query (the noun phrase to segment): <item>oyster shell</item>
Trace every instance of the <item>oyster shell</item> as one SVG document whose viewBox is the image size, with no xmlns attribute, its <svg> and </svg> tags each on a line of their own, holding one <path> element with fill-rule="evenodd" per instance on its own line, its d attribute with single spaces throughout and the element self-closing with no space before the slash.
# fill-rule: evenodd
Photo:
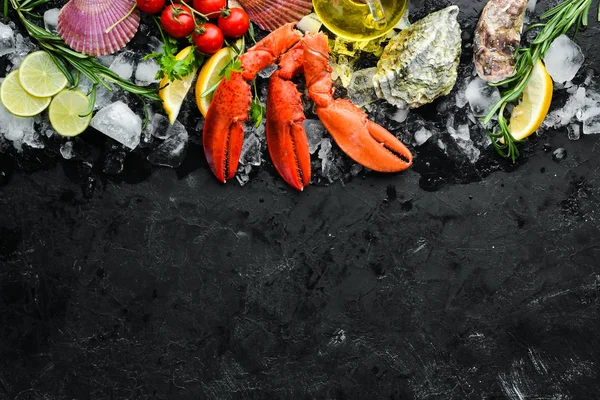
<svg viewBox="0 0 600 400">
<path fill-rule="evenodd" d="M 440 96 L 448 94 L 453 87 L 456 81 L 461 52 L 461 30 L 457 20 L 458 6 L 450 6 L 427 16 L 393 37 L 385 48 L 377 66 L 377 72 L 372 79 L 378 97 L 386 99 L 390 103 L 397 106 L 415 108 L 431 102 Z"/>
<path fill-rule="evenodd" d="M 498 82 L 514 75 L 514 67 L 515 63 L 514 56 L 515 51 L 520 44 L 521 34 L 523 27 L 523 17 L 529 0 L 490 0 L 485 6 L 482 12 L 476 29 L 474 43 L 474 62 L 478 75 L 483 79 L 489 82 Z"/>
<path fill-rule="evenodd" d="M 137 0 L 70 0 L 61 10 L 58 17 L 58 24 L 57 28 L 59 36 L 74 50 L 84 54 L 98 56 L 114 53 L 125 46 L 134 36 L 139 26 L 140 14 L 137 8 L 133 9 Z"/>
</svg>

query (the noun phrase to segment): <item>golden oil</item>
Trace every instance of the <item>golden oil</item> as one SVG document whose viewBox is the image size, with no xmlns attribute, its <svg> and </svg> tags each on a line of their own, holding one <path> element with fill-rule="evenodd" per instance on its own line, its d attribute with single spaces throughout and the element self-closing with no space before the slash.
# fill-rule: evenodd
<svg viewBox="0 0 600 400">
<path fill-rule="evenodd" d="M 367 40 L 382 36 L 391 30 L 400 20 L 406 8 L 407 0 L 313 0 L 313 5 L 316 13 L 328 29 L 337 35 L 350 40 Z"/>
</svg>

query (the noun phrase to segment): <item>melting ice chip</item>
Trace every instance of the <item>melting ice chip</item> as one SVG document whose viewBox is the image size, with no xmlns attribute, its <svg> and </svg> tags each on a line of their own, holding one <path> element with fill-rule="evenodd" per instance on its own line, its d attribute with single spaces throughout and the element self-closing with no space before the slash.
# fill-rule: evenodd
<svg viewBox="0 0 600 400">
<path fill-rule="evenodd" d="M 319 120 L 312 119 L 308 119 L 303 122 L 303 126 L 308 140 L 309 150 L 310 154 L 314 154 L 322 140 L 324 135 L 325 129 L 323 125 Z"/>
<path fill-rule="evenodd" d="M 563 83 L 573 79 L 581 67 L 584 61 L 584 56 L 580 47 L 564 34 L 559 36 L 552 42 L 545 55 L 543 60 L 547 71 L 555 82 Z"/>
<path fill-rule="evenodd" d="M 172 129 L 170 134 L 147 158 L 150 162 L 156 165 L 168 166 L 174 168 L 179 167 L 185 158 L 188 142 L 188 133 L 184 126 L 177 121 L 173 126 L 177 126 L 177 128 Z"/>
<path fill-rule="evenodd" d="M 74 157 L 73 145 L 72 141 L 68 141 L 62 144 L 60 148 L 60 152 L 63 158 L 67 160 L 68 160 Z"/>
<path fill-rule="evenodd" d="M 4 137 L 6 139 L 12 141 L 15 148 L 20 151 L 22 150 L 22 144 L 27 142 L 26 138 L 31 137 L 35 134 L 34 125 L 34 118 L 26 118 L 15 116 L 6 110 L 0 101 L 0 132 Z"/>
<path fill-rule="evenodd" d="M 415 132 L 414 136 L 415 144 L 416 146 L 420 146 L 426 142 L 427 140 L 433 136 L 432 132 L 423 127 L 422 127 L 417 131 Z"/>
<path fill-rule="evenodd" d="M 261 78 L 266 79 L 270 78 L 270 77 L 278 68 L 279 67 L 275 64 L 272 64 L 268 66 L 259 71 L 258 74 Z"/>
<path fill-rule="evenodd" d="M 247 165 L 260 166 L 262 159 L 260 148 L 261 148 L 259 139 L 254 133 L 250 133 L 244 140 L 241 152 L 239 161 L 241 165 Z"/>
<path fill-rule="evenodd" d="M 126 50 L 115 57 L 109 67 L 110 69 L 124 79 L 129 79 L 132 77 L 134 70 L 134 54 L 131 50 Z"/>
<path fill-rule="evenodd" d="M 136 68 L 135 77 L 135 81 L 136 85 L 141 86 L 147 86 L 153 83 L 160 82 L 155 77 L 160 68 L 156 62 L 157 61 L 151 60 L 144 60 L 139 63 Z"/>
<path fill-rule="evenodd" d="M 118 101 L 99 110 L 93 118 L 91 122 L 92 127 L 133 150 L 139 145 L 142 128 L 142 123 L 141 118 L 134 113 L 125 103 Z"/>
<path fill-rule="evenodd" d="M 46 11 L 43 16 L 44 24 L 46 30 L 52 33 L 57 33 L 58 17 L 60 10 L 61 9 L 55 8 Z"/>
<path fill-rule="evenodd" d="M 475 116 L 480 117 L 484 116 L 488 113 L 495 103 L 499 101 L 501 97 L 498 88 L 488 85 L 486 81 L 476 76 L 467 86 L 465 92 L 465 96 Z"/>
<path fill-rule="evenodd" d="M 13 29 L 11 27 L 0 22 L 0 56 L 10 53 L 14 52 L 16 50 L 15 41 L 15 37 Z"/>
</svg>

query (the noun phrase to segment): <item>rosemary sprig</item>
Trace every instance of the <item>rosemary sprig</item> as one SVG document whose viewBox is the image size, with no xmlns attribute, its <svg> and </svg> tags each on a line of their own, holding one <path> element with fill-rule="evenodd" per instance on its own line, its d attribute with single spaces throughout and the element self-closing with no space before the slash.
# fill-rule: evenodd
<svg viewBox="0 0 600 400">
<path fill-rule="evenodd" d="M 530 78 L 534 66 L 539 58 L 544 56 L 550 45 L 558 36 L 565 34 L 574 26 L 574 38 L 580 28 L 588 25 L 588 12 L 593 0 L 566 0 L 542 14 L 540 19 L 548 21 L 530 26 L 529 29 L 542 28 L 535 38 L 528 47 L 521 47 L 516 50 L 515 75 L 497 83 L 489 83 L 493 86 L 506 86 L 502 91 L 501 99 L 497 102 L 482 120 L 483 124 L 487 125 L 497 114 L 498 132 L 488 132 L 496 150 L 501 156 L 511 159 L 514 163 L 519 155 L 518 144 L 522 140 L 517 140 L 511 135 L 505 115 L 505 110 L 507 105 L 516 101 L 520 98 Z M 599 9 L 598 19 L 600 22 L 600 7 Z"/>
<path fill-rule="evenodd" d="M 100 63 L 95 57 L 82 54 L 70 49 L 60 37 L 51 33 L 32 22 L 29 18 L 35 18 L 40 17 L 33 13 L 33 8 L 46 3 L 50 0 L 4 0 L 4 10 L 7 10 L 9 1 L 30 36 L 37 41 L 40 48 L 48 52 L 65 75 L 72 87 L 76 85 L 76 79 L 71 72 L 69 65 L 79 73 L 85 76 L 95 85 L 101 84 L 111 91 L 109 83 L 113 83 L 128 92 L 148 99 L 160 101 L 155 88 L 148 88 L 140 87 L 129 81 L 122 78 L 116 73 Z"/>
</svg>

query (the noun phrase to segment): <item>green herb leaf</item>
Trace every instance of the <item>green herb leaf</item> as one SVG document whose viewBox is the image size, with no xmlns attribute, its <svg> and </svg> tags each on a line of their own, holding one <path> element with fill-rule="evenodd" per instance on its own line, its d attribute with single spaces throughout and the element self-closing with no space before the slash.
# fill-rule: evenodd
<svg viewBox="0 0 600 400">
<path fill-rule="evenodd" d="M 255 123 L 255 127 L 259 127 L 263 119 L 266 109 L 265 107 L 257 96 L 255 96 L 252 101 L 250 107 L 251 118 Z"/>
</svg>

